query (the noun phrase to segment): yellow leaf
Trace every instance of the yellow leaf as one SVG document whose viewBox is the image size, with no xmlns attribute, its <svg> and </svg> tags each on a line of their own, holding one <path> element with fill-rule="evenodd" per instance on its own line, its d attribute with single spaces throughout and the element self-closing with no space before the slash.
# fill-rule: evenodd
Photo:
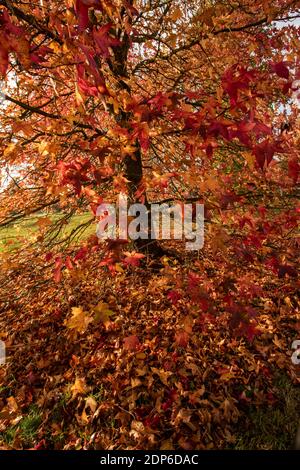
<svg viewBox="0 0 300 470">
<path fill-rule="evenodd" d="M 251 169 L 254 169 L 255 159 L 254 155 L 249 151 L 246 151 L 243 153 L 246 161 L 248 165 Z"/>
<path fill-rule="evenodd" d="M 72 314 L 71 318 L 67 319 L 64 323 L 68 328 L 73 329 L 80 333 L 84 333 L 86 330 L 89 324 L 93 321 L 92 317 L 88 316 L 88 313 L 83 311 L 84 310 L 80 307 L 73 307 L 72 310 Z"/>
<path fill-rule="evenodd" d="M 146 357 L 147 357 L 145 353 L 141 352 L 136 354 L 136 358 L 142 360 L 146 359 Z"/>
<path fill-rule="evenodd" d="M 154 368 L 156 367 L 151 367 L 152 372 L 158 375 L 161 381 L 164 385 L 169 386 L 168 382 L 168 378 L 172 375 L 173 375 L 173 373 L 169 371 L 166 371 L 162 369 Z"/>
<path fill-rule="evenodd" d="M 11 143 L 7 145 L 3 153 L 4 157 L 6 157 L 10 155 L 16 148 L 16 144 L 12 143 Z"/>
<path fill-rule="evenodd" d="M 76 116 L 74 114 L 70 113 L 69 114 L 65 116 L 65 118 L 69 123 L 69 124 L 73 125 L 75 120 L 76 120 Z"/>
<path fill-rule="evenodd" d="M 49 143 L 47 141 L 43 141 L 37 146 L 38 148 L 38 152 L 43 156 L 45 156 L 49 154 Z"/>
<path fill-rule="evenodd" d="M 135 146 L 131 145 L 127 144 L 129 145 L 124 146 L 122 150 L 123 154 L 131 154 L 135 153 L 137 149 L 136 148 Z"/>
<path fill-rule="evenodd" d="M 89 396 L 86 400 L 85 408 L 90 408 L 90 411 L 91 409 L 92 413 L 94 413 L 97 407 L 97 403 L 95 399 L 93 397 Z"/>
<path fill-rule="evenodd" d="M 218 189 L 219 185 L 217 179 L 211 176 L 208 176 L 206 180 L 206 184 L 209 190 L 213 191 L 217 189 Z"/>
<path fill-rule="evenodd" d="M 107 303 L 100 301 L 96 307 L 94 309 L 95 315 L 95 319 L 98 323 L 100 321 L 104 323 L 108 321 L 109 321 L 110 316 L 114 315 L 114 313 L 113 311 L 109 309 L 109 305 Z"/>
<path fill-rule="evenodd" d="M 84 104 L 84 99 L 80 93 L 78 88 L 76 84 L 75 89 L 75 95 L 76 105 L 79 107 Z"/>
<path fill-rule="evenodd" d="M 115 270 L 120 273 L 124 273 L 124 270 L 120 264 L 121 263 L 116 263 L 115 266 Z"/>
<path fill-rule="evenodd" d="M 16 412 L 18 409 L 18 405 L 14 397 L 12 396 L 7 398 L 8 408 L 10 412 Z"/>
<path fill-rule="evenodd" d="M 140 379 L 136 378 L 131 378 L 131 387 L 133 388 L 138 387 L 142 385 L 142 381 Z"/>
<path fill-rule="evenodd" d="M 71 389 L 72 395 L 72 399 L 73 399 L 78 395 L 82 395 L 86 393 L 87 389 L 86 385 L 85 380 L 84 378 L 76 378 L 75 382 L 72 386 Z"/>
<path fill-rule="evenodd" d="M 227 382 L 228 381 L 236 377 L 235 373 L 229 371 L 224 373 L 220 376 L 219 380 Z"/>
</svg>

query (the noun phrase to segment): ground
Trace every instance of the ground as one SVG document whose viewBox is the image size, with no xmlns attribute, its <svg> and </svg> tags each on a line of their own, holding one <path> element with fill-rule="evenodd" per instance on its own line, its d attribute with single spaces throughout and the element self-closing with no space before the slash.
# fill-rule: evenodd
<svg viewBox="0 0 300 470">
<path fill-rule="evenodd" d="M 4 290 L 12 293 L 2 299 L 1 336 L 7 347 L 7 364 L 0 368 L 1 390 L 0 415 L 1 449 L 37 448 L 58 449 L 235 449 L 292 449 L 298 424 L 300 408 L 299 372 L 291 360 L 291 348 L 299 322 L 299 301 L 295 292 L 278 299 L 270 288 L 270 295 L 259 304 L 258 334 L 251 337 L 235 335 L 226 327 L 226 314 L 221 311 L 217 313 L 220 320 L 216 324 L 209 314 L 200 313 L 190 292 L 184 292 L 180 298 L 174 298 L 174 289 L 178 276 L 189 278 L 188 260 L 183 264 L 178 260 L 165 257 L 159 269 L 153 269 L 145 263 L 142 267 L 129 266 L 114 273 L 98 265 L 97 256 L 73 270 L 64 269 L 59 284 L 53 278 L 53 266 L 37 255 L 33 265 L 17 267 L 18 259 L 13 262 L 11 278 L 1 280 Z M 31 229 L 34 236 L 35 224 L 25 224 L 5 233 L 5 237 L 26 236 Z M 212 282 L 217 282 L 208 259 L 200 260 L 203 270 L 210 273 Z M 75 226 L 86 218 L 86 214 L 74 216 L 70 225 Z M 19 285 L 29 286 L 18 299 Z M 11 250 L 19 243 L 15 242 L 7 247 Z"/>
</svg>

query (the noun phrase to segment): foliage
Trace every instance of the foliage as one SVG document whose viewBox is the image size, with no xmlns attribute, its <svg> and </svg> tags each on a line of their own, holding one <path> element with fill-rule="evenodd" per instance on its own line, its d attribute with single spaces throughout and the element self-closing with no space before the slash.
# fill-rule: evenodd
<svg viewBox="0 0 300 470">
<path fill-rule="evenodd" d="M 0 430 L 8 432 L 4 447 L 69 448 L 219 448 L 234 445 L 236 425 L 252 407 L 265 407 L 279 402 L 273 376 L 280 368 L 297 384 L 297 369 L 291 362 L 291 342 L 299 336 L 299 287 L 297 255 L 299 251 L 299 133 L 298 102 L 300 73 L 299 62 L 299 28 L 289 22 L 300 15 L 298 0 L 189 1 L 181 0 L 74 0 L 39 2 L 0 0 L 0 71 L 3 81 L 0 139 L 0 227 L 5 238 L 16 224 L 23 229 L 12 249 L 1 249 L 0 298 L 2 304 L 1 337 L 7 344 L 8 364 L 0 370 L 3 383 Z M 100 242 L 92 232 L 97 221 L 96 208 L 102 202 L 115 202 L 119 193 L 126 193 L 132 202 L 202 202 L 205 207 L 205 246 L 198 253 L 186 252 L 182 241 Z M 31 405 L 38 406 L 37 419 L 27 411 Z M 27 222 L 35 227 L 27 237 Z"/>
</svg>

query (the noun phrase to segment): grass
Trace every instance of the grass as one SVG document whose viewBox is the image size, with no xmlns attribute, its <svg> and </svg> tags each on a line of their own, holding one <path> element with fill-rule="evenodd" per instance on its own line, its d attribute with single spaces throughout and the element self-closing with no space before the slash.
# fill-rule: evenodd
<svg viewBox="0 0 300 470">
<path fill-rule="evenodd" d="M 90 395 L 90 396 L 95 399 L 98 403 L 103 401 L 104 397 L 104 388 L 102 384 Z"/>
<path fill-rule="evenodd" d="M 237 437 L 237 441 L 235 445 L 235 449 L 240 450 L 284 450 L 293 449 L 298 426 L 300 423 L 300 389 L 291 383 L 290 379 L 284 375 L 280 375 L 276 380 L 275 389 L 278 402 L 272 406 L 257 409 L 250 408 L 247 419 Z"/>
<path fill-rule="evenodd" d="M 45 215 L 40 215 L 35 217 L 23 219 L 23 220 L 0 230 L 0 252 L 8 251 L 12 251 L 19 248 L 23 242 L 30 241 L 34 242 L 40 231 L 39 221 L 47 219 Z M 63 228 L 58 235 L 59 239 L 63 239 L 71 234 L 77 227 L 91 219 L 91 213 L 84 213 L 82 214 L 77 214 L 70 218 L 67 224 L 63 226 Z M 95 232 L 95 227 L 93 223 L 75 236 L 74 240 L 77 241 L 86 238 Z M 61 214 L 53 214 L 47 217 L 53 224 L 59 220 L 62 216 Z"/>
<path fill-rule="evenodd" d="M 35 443 L 37 436 L 38 430 L 42 422 L 42 416 L 40 411 L 37 406 L 34 405 L 29 408 L 26 416 L 15 426 L 11 426 L 5 430 L 6 431 L 2 434 L 2 438 L 5 443 L 9 445 L 12 445 L 16 437 L 18 436 L 22 442 L 23 447 L 27 448 L 32 447 Z"/>
</svg>

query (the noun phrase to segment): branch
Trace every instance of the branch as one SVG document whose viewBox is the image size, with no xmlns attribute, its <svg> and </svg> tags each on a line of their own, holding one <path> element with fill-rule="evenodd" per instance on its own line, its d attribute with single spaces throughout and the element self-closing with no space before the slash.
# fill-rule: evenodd
<svg viewBox="0 0 300 470">
<path fill-rule="evenodd" d="M 0 5 L 4 6 L 5 7 L 15 16 L 20 20 L 22 20 L 33 27 L 41 33 L 44 34 L 61 45 L 63 45 L 63 41 L 52 31 L 49 30 L 37 21 L 35 17 L 29 14 L 24 12 L 20 9 L 15 6 L 13 6 L 11 2 L 8 0 L 0 0 Z"/>
<path fill-rule="evenodd" d="M 46 112 L 39 108 L 31 106 L 27 104 L 9 96 L 5 94 L 1 94 L 3 98 L 11 102 L 32 113 L 38 114 L 48 118 L 55 119 L 63 119 L 67 121 L 67 119 L 62 116 L 55 114 Z M 95 130 L 99 135 L 103 135 L 103 132 L 87 124 L 84 124 L 77 121 L 74 121 L 74 127 L 79 127 L 84 129 L 88 129 Z"/>
</svg>

